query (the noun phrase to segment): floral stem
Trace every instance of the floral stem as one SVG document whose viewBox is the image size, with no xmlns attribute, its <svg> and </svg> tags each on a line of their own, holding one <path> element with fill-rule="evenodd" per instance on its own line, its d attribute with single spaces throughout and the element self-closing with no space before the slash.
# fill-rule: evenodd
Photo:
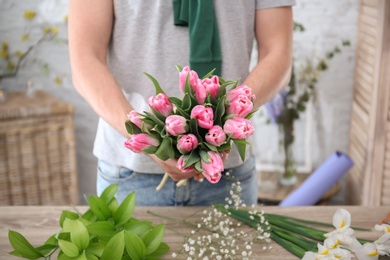
<svg viewBox="0 0 390 260">
<path fill-rule="evenodd" d="M 163 177 L 163 178 L 160 183 L 156 188 L 157 191 L 161 190 L 165 184 L 168 179 L 169 176 L 168 173 L 165 173 Z"/>
</svg>

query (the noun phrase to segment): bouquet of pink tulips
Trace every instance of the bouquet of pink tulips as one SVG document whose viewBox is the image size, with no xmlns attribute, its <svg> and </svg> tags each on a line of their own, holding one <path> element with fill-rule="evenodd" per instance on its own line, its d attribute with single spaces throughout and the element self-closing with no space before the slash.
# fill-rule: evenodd
<svg viewBox="0 0 390 260">
<path fill-rule="evenodd" d="M 225 80 L 212 74 L 213 70 L 201 79 L 195 71 L 191 70 L 187 66 L 183 68 L 177 66 L 179 73 L 179 86 L 184 94 L 183 98 L 168 97 L 161 88 L 157 80 L 145 72 L 147 77 L 151 79 L 156 89 L 156 96 L 149 97 L 148 102 L 151 111 L 139 113 L 133 110 L 128 115 L 129 120 L 126 121 L 126 128 L 131 137 L 125 142 L 125 146 L 134 152 L 139 153 L 153 154 L 162 160 L 172 158 L 177 159 L 177 166 L 183 174 L 194 169 L 201 173 L 211 183 L 217 183 L 220 179 L 224 168 L 221 153 L 231 150 L 232 141 L 236 146 L 241 158 L 244 162 L 247 142 L 246 138 L 254 133 L 254 128 L 250 120 L 255 111 L 252 106 L 255 98 L 249 87 L 244 85 L 238 86 L 238 81 Z M 226 88 L 231 85 L 233 86 L 228 90 Z"/>
</svg>

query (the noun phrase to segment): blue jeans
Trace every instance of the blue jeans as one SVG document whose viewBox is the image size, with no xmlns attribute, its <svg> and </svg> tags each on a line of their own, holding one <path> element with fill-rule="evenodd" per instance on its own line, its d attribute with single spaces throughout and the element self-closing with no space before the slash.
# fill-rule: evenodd
<svg viewBox="0 0 390 260">
<path fill-rule="evenodd" d="M 203 182 L 196 181 L 192 178 L 187 180 L 187 185 L 177 187 L 175 182 L 169 177 L 168 180 L 160 191 L 156 191 L 156 188 L 163 178 L 163 174 L 154 174 L 140 173 L 120 166 L 112 165 L 101 160 L 98 161 L 97 190 L 99 196 L 105 188 L 114 183 L 118 184 L 118 189 L 116 197 L 120 203 L 131 192 L 135 192 L 136 198 L 136 205 L 143 206 L 201 206 L 215 204 L 225 204 L 225 198 L 230 197 L 230 192 L 233 183 L 236 183 L 238 179 L 242 188 L 240 196 L 244 203 L 249 206 L 257 204 L 258 187 L 254 156 L 243 164 L 237 167 L 225 170 L 222 174 L 221 180 L 216 184 L 209 183 L 205 178 Z"/>
</svg>

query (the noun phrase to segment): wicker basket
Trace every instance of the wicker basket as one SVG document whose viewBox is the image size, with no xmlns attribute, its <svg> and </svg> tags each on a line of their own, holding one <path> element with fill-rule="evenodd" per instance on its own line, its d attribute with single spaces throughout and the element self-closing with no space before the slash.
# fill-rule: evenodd
<svg viewBox="0 0 390 260">
<path fill-rule="evenodd" d="M 73 108 L 68 104 L 42 91 L 37 91 L 33 98 L 28 98 L 25 93 L 17 92 L 9 93 L 6 101 L 0 104 L 0 205 L 65 205 L 78 203 L 78 188 L 76 168 L 75 145 L 73 114 Z"/>
</svg>

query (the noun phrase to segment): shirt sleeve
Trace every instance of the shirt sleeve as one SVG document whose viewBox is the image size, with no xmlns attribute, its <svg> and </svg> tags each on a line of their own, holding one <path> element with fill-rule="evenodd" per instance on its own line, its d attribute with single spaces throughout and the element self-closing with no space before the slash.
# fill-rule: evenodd
<svg viewBox="0 0 390 260">
<path fill-rule="evenodd" d="M 256 9 L 262 9 L 278 7 L 287 6 L 292 6 L 296 4 L 296 1 L 294 0 L 256 0 Z"/>
</svg>

